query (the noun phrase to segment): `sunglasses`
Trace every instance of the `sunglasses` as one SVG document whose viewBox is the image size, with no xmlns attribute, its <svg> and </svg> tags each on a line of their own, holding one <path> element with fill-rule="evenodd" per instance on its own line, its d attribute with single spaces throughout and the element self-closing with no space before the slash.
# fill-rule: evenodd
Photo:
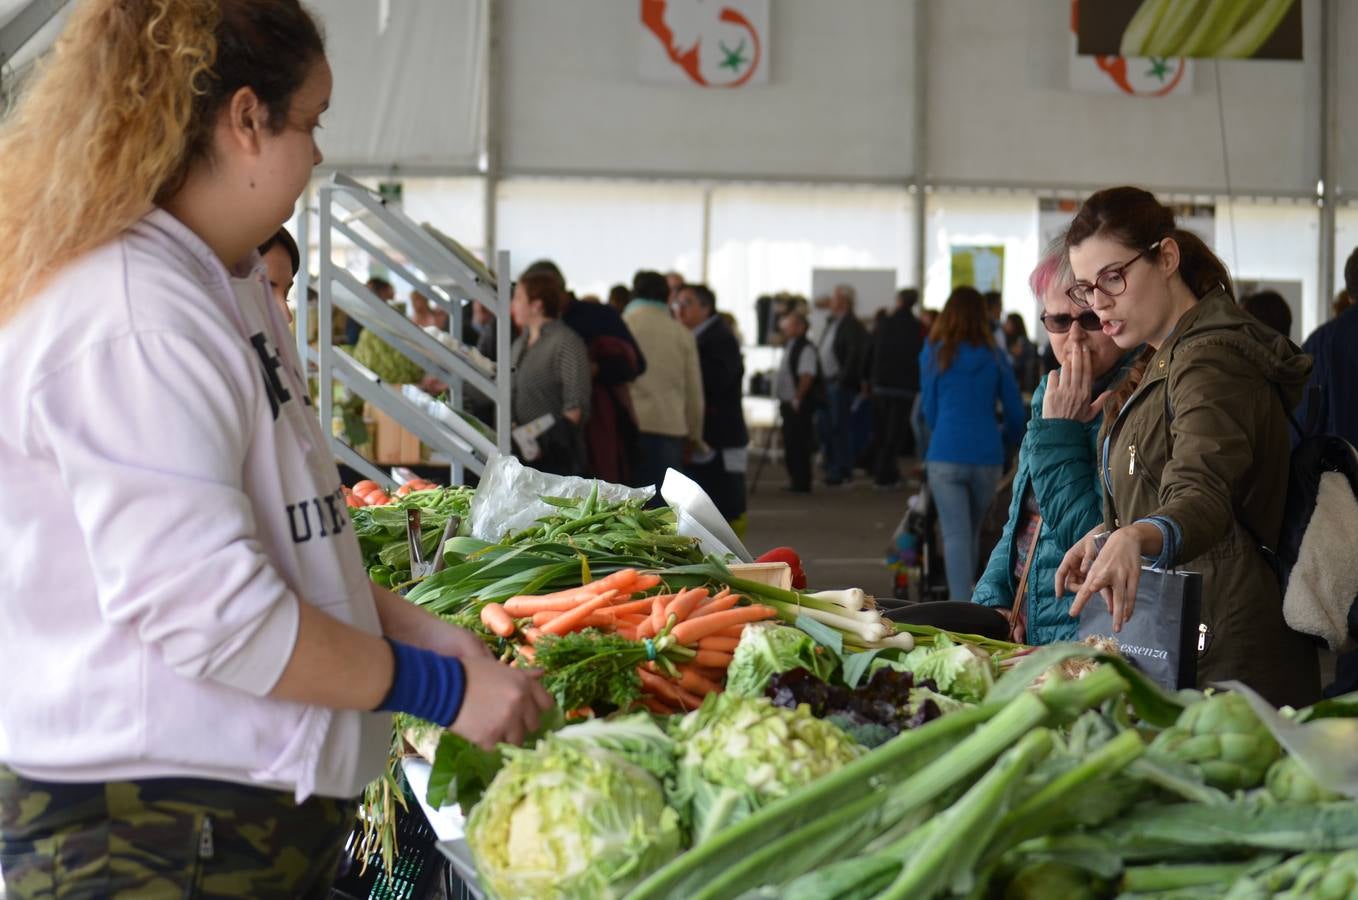
<svg viewBox="0 0 1358 900">
<path fill-rule="evenodd" d="M 1044 312 L 1040 317 L 1040 321 L 1049 333 L 1058 334 L 1064 334 L 1069 331 L 1073 323 L 1078 322 L 1081 328 L 1087 332 L 1093 332 L 1101 330 L 1102 324 L 1097 314 L 1092 311 L 1085 311 L 1076 316 L 1063 313 L 1059 314 L 1049 314 Z"/>
</svg>

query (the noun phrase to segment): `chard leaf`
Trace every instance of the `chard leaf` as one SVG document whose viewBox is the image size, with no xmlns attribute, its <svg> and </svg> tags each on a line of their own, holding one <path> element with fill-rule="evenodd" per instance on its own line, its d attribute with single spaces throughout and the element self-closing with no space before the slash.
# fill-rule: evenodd
<svg viewBox="0 0 1358 900">
<path fill-rule="evenodd" d="M 843 635 L 834 629 L 822 623 L 803 614 L 798 616 L 794 623 L 795 627 L 806 633 L 822 646 L 833 652 L 837 659 L 843 659 Z"/>
</svg>

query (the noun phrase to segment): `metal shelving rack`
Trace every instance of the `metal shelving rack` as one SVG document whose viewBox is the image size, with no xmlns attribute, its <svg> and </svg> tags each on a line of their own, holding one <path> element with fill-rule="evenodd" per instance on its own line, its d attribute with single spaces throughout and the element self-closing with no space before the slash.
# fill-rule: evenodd
<svg viewBox="0 0 1358 900">
<path fill-rule="evenodd" d="M 317 365 L 319 385 L 319 417 L 328 434 L 333 414 L 332 384 L 334 380 L 387 414 L 431 448 L 451 460 L 451 483 L 461 483 L 467 468 L 479 474 L 493 453 L 510 453 L 511 405 L 510 370 L 510 284 L 507 278 L 496 278 L 458 246 L 427 226 L 421 226 L 375 192 L 343 174 L 336 174 L 319 189 L 318 341 L 315 349 L 307 348 L 307 303 L 298 303 L 297 328 L 300 355 Z M 375 374 L 329 342 L 336 308 L 377 334 L 398 351 L 448 386 L 451 415 L 446 419 L 433 417 L 399 393 L 388 389 Z M 412 285 L 448 313 L 456 350 L 438 341 L 379 298 L 333 258 L 334 236 L 341 234 L 387 270 Z M 497 318 L 497 361 L 492 364 L 462 347 L 462 300 L 478 301 Z M 455 414 L 468 387 L 491 399 L 496 407 L 494 441 Z M 330 438 L 336 459 L 389 488 L 393 479 L 337 435 Z M 496 259 L 496 272 L 510 272 L 509 253 L 500 251 Z"/>
</svg>

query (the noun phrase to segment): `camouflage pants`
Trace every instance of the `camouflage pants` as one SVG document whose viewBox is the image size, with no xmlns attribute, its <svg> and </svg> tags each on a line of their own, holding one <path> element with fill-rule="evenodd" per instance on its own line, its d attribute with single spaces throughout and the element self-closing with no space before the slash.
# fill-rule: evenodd
<svg viewBox="0 0 1358 900">
<path fill-rule="evenodd" d="M 325 898 L 336 875 L 343 843 L 354 823 L 355 803 L 312 796 L 299 807 L 290 794 L 214 781 L 170 778 L 91 784 L 69 784 L 33 781 L 0 766 L 0 867 L 8 900 L 35 898 L 195 898 L 200 897 Z"/>
</svg>

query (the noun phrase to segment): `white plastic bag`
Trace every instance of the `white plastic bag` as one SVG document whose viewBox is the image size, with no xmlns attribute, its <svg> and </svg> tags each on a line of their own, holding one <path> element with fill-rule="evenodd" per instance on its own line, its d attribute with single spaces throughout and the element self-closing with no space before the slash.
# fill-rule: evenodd
<svg viewBox="0 0 1358 900">
<path fill-rule="evenodd" d="M 597 480 L 571 476 L 562 476 L 544 473 L 526 466 L 513 456 L 497 455 L 489 460 L 471 504 L 472 535 L 478 539 L 497 542 L 505 535 L 531 527 L 540 518 L 554 514 L 556 509 L 540 499 L 545 496 L 579 499 L 588 498 Z M 637 489 L 598 480 L 599 499 L 614 502 L 632 499 L 643 501 L 649 500 L 655 493 L 653 488 Z"/>
</svg>

